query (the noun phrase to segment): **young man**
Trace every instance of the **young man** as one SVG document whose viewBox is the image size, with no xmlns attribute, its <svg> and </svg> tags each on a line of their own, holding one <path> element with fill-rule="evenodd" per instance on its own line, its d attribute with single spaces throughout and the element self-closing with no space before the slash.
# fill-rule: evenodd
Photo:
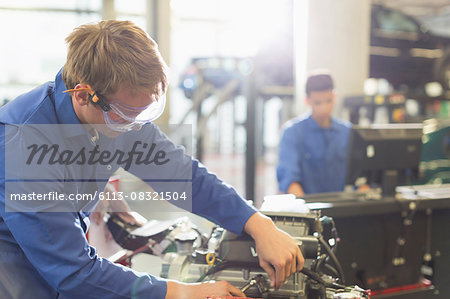
<svg viewBox="0 0 450 299">
<path fill-rule="evenodd" d="M 304 260 L 296 243 L 289 235 L 277 229 L 270 219 L 262 215 L 244 201 L 237 193 L 176 146 L 152 123 L 161 113 L 164 107 L 164 94 L 167 87 L 166 68 L 155 43 L 144 31 L 128 21 L 111 21 L 77 27 L 67 38 L 68 52 L 66 64 L 53 82 L 49 82 L 19 97 L 0 110 L 2 156 L 0 160 L 2 171 L 0 184 L 0 298 L 203 298 L 216 295 L 244 295 L 241 291 L 225 282 L 190 284 L 165 280 L 131 270 L 98 257 L 95 250 L 86 241 L 85 234 L 89 225 L 87 217 L 96 204 L 80 202 L 79 196 L 95 194 L 97 200 L 103 198 L 97 192 L 103 191 L 109 177 L 119 167 L 123 167 L 144 180 L 158 192 L 184 192 L 193 199 L 188 205 L 178 199 L 177 204 L 213 221 L 238 234 L 246 232 L 254 238 L 261 267 L 268 273 L 275 288 L 279 288 L 285 279 L 303 267 Z M 147 157 L 137 150 L 139 146 L 148 153 Z"/>
<path fill-rule="evenodd" d="M 350 130 L 350 123 L 335 119 L 331 115 L 336 97 L 334 90 L 333 80 L 328 72 L 315 72 L 308 77 L 306 85 L 306 102 L 311 106 L 311 112 L 303 116 L 290 121 L 285 125 L 279 147 L 279 160 L 277 168 L 277 177 L 279 184 L 279 188 L 282 192 L 294 194 L 299 198 L 305 194 L 325 192 L 343 191 L 345 183 L 345 167 L 347 151 L 347 146 Z"/>
</svg>

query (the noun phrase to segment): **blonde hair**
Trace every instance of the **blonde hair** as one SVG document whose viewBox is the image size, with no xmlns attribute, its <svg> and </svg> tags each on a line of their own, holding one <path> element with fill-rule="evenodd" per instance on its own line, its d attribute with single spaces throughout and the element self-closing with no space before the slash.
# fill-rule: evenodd
<svg viewBox="0 0 450 299">
<path fill-rule="evenodd" d="M 62 77 L 67 88 L 74 88 L 76 84 L 83 83 L 90 84 L 94 90 L 103 95 L 113 94 L 123 86 L 138 91 L 149 92 L 156 96 L 165 92 L 167 87 L 167 67 L 158 50 L 157 45 L 143 30 L 130 21 L 107 20 L 94 24 L 88 24 L 77 27 L 66 39 L 68 46 L 67 60 L 62 72 Z"/>
</svg>

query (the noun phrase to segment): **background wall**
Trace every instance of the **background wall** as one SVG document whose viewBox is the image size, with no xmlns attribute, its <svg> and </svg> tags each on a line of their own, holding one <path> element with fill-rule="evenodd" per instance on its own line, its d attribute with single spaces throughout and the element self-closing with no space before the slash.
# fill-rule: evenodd
<svg viewBox="0 0 450 299">
<path fill-rule="evenodd" d="M 371 2 L 367 0 L 356 1 L 350 0 L 335 1 L 331 0 L 322 0 L 320 1 L 308 1 L 307 10 L 306 35 L 296 34 L 295 37 L 303 40 L 298 41 L 295 55 L 298 62 L 296 66 L 297 83 L 296 87 L 298 111 L 303 113 L 306 109 L 304 97 L 305 72 L 318 68 L 327 68 L 333 73 L 335 84 L 339 99 L 345 96 L 363 93 L 364 80 L 368 77 L 369 57 L 370 6 Z M 305 15 L 303 11 L 306 7 L 296 6 L 296 15 Z M 305 30 L 301 23 L 297 23 L 296 32 Z M 335 109 L 335 115 L 340 109 L 339 100 Z M 298 56 L 306 54 L 306 59 Z M 307 63 L 301 63 L 302 59 Z M 306 52 L 304 48 L 306 43 Z"/>
</svg>

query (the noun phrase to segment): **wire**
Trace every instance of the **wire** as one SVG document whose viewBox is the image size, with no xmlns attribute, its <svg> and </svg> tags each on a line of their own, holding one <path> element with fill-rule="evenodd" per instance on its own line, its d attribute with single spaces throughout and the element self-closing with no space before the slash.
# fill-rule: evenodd
<svg viewBox="0 0 450 299">
<path fill-rule="evenodd" d="M 334 245 L 332 248 L 332 250 L 335 254 L 336 253 L 338 245 L 338 244 L 340 241 L 340 240 L 337 229 L 335 223 L 334 219 L 330 217 L 331 219 L 331 223 L 332 227 L 331 232 L 334 239 L 335 240 Z"/>
<path fill-rule="evenodd" d="M 313 271 L 317 272 L 320 268 L 324 262 L 325 260 L 328 256 L 325 254 L 321 254 L 319 258 L 319 259 L 316 260 L 314 266 Z"/>
<path fill-rule="evenodd" d="M 335 268 L 328 264 L 324 264 L 324 267 L 329 270 L 329 271 L 333 273 L 333 275 L 337 276 L 339 275 L 337 270 Z"/>
<path fill-rule="evenodd" d="M 326 287 L 332 288 L 335 289 L 345 289 L 346 287 L 347 286 L 335 283 L 330 283 L 326 282 L 321 278 L 319 274 L 305 267 L 300 271 L 300 272 L 304 274 L 310 278 L 323 285 Z"/>
<path fill-rule="evenodd" d="M 230 263 L 225 261 L 222 261 L 208 269 L 208 271 L 201 275 L 197 281 L 198 282 L 202 282 L 206 277 L 211 275 L 215 273 L 224 269 L 230 265 Z"/>
<path fill-rule="evenodd" d="M 325 249 L 335 265 L 336 266 L 340 277 L 339 277 L 342 283 L 345 283 L 344 273 L 342 267 L 339 262 L 336 256 L 329 246 L 323 238 L 321 235 L 318 239 L 319 241 Z"/>
</svg>

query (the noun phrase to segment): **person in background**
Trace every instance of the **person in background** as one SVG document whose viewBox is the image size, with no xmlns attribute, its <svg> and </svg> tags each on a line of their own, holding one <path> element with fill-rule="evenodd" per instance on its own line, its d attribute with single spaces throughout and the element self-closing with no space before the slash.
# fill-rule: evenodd
<svg viewBox="0 0 450 299">
<path fill-rule="evenodd" d="M 310 73 L 306 83 L 306 102 L 311 108 L 309 112 L 286 123 L 283 128 L 279 148 L 279 158 L 277 168 L 277 177 L 280 191 L 288 193 L 301 197 L 305 194 L 340 191 L 344 191 L 345 183 L 345 174 L 348 140 L 351 127 L 351 123 L 331 117 L 336 98 L 333 80 L 329 72 L 324 70 L 317 70 Z"/>
</svg>

